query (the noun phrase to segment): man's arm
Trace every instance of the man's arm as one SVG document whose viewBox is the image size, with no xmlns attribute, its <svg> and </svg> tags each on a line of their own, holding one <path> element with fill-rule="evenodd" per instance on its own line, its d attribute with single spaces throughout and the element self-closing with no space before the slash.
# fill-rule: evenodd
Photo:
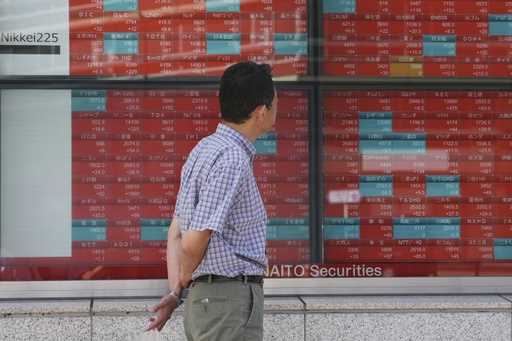
<svg viewBox="0 0 512 341">
<path fill-rule="evenodd" d="M 204 230 L 191 230 L 184 233 L 181 242 L 181 249 L 182 253 L 180 263 L 180 282 L 182 288 L 187 287 L 191 280 L 192 274 L 197 267 L 201 262 L 203 258 L 209 242 L 212 232 L 209 228 Z"/>
<path fill-rule="evenodd" d="M 150 317 L 150 322 L 146 329 L 147 330 L 157 329 L 161 330 L 176 308 L 178 306 L 181 294 L 181 285 L 179 279 L 182 255 L 181 238 L 181 234 L 178 217 L 172 220 L 172 221 L 168 231 L 167 246 L 166 253 L 168 276 L 168 286 L 171 291 L 170 293 L 163 296 L 158 304 L 150 308 L 150 311 L 156 313 L 156 316 Z"/>
<path fill-rule="evenodd" d="M 203 259 L 212 231 L 208 229 L 201 231 L 188 231 L 182 235 L 180 229 L 178 220 L 177 218 L 172 221 L 168 234 L 167 255 L 167 262 L 169 289 L 180 295 L 182 289 L 188 286 L 193 272 Z"/>
<path fill-rule="evenodd" d="M 194 208 L 194 212 L 186 230 L 182 234 L 179 219 L 175 216 L 169 230 L 167 255 L 168 261 L 168 279 L 171 292 L 163 297 L 158 305 L 151 310 L 157 313 L 157 317 L 151 319 L 151 323 L 148 329 L 158 328 L 160 330 L 165 324 L 178 304 L 182 289 L 189 285 L 192 274 L 204 257 L 212 232 L 222 233 L 222 230 L 234 201 L 242 186 L 244 175 L 245 164 L 224 164 L 220 163 L 209 172 L 206 181 L 199 192 L 199 199 Z M 178 196 L 177 207 L 179 206 L 179 194 Z"/>
<path fill-rule="evenodd" d="M 181 288 L 179 280 L 180 269 L 180 265 L 182 257 L 182 248 L 181 243 L 182 237 L 179 225 L 178 218 L 173 219 L 168 232 L 168 238 L 166 256 L 167 261 L 168 281 L 169 289 L 174 291 L 178 290 L 177 294 L 181 294 Z"/>
<path fill-rule="evenodd" d="M 168 233 L 167 254 L 168 283 L 171 293 L 164 296 L 158 304 L 150 310 L 158 315 L 150 319 L 150 323 L 146 330 L 156 329 L 161 330 L 177 306 L 183 288 L 187 287 L 190 282 L 191 278 L 193 272 L 201 262 L 207 247 L 212 230 L 194 231 L 189 231 L 183 234 L 181 232 L 178 218 L 172 220 Z"/>
</svg>

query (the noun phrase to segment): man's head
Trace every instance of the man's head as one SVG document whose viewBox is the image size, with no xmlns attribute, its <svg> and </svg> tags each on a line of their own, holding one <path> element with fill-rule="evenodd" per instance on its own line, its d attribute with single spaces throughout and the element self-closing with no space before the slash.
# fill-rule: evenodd
<svg viewBox="0 0 512 341">
<path fill-rule="evenodd" d="M 238 125 L 247 124 L 263 133 L 271 130 L 275 122 L 277 103 L 277 98 L 272 78 L 270 65 L 266 64 L 259 64 L 252 62 L 241 62 L 228 67 L 225 71 L 221 79 L 220 86 L 220 108 L 222 118 L 225 122 Z"/>
</svg>

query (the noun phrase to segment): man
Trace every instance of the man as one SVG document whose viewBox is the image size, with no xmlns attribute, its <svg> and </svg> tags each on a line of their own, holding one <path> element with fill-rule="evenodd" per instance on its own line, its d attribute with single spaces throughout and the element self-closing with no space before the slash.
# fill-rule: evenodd
<svg viewBox="0 0 512 341">
<path fill-rule="evenodd" d="M 157 313 L 147 328 L 161 330 L 178 304 L 183 288 L 190 287 L 186 302 L 184 325 L 188 341 L 211 340 L 263 340 L 263 274 L 266 268 L 265 243 L 267 216 L 253 173 L 253 162 L 256 151 L 253 142 L 261 135 L 272 130 L 276 120 L 277 98 L 269 65 L 244 62 L 228 67 L 221 78 L 219 95 L 222 120 L 215 133 L 201 140 L 192 151 L 182 169 L 180 188 L 173 217 L 168 236 L 167 261 L 170 292 L 151 310 Z"/>
</svg>

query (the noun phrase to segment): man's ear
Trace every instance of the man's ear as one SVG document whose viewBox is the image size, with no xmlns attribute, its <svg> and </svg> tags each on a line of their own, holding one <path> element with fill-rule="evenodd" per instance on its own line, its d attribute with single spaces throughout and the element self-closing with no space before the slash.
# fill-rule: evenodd
<svg viewBox="0 0 512 341">
<path fill-rule="evenodd" d="M 261 105 L 257 107 L 256 107 L 254 111 L 253 110 L 253 114 L 255 117 L 257 122 L 264 120 L 265 110 L 265 105 Z"/>
</svg>

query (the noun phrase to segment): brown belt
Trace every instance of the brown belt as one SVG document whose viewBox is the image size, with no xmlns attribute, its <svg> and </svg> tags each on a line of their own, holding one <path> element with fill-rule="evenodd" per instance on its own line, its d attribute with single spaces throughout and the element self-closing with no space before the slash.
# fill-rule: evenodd
<svg viewBox="0 0 512 341">
<path fill-rule="evenodd" d="M 246 283 L 254 283 L 263 284 L 263 280 L 264 278 L 263 276 L 253 275 L 240 275 L 233 277 L 229 277 L 218 275 L 211 274 L 207 275 L 204 275 L 200 276 L 195 279 L 194 278 L 194 282 L 206 282 L 210 283 L 214 282 L 233 281 L 240 281 Z"/>
</svg>

